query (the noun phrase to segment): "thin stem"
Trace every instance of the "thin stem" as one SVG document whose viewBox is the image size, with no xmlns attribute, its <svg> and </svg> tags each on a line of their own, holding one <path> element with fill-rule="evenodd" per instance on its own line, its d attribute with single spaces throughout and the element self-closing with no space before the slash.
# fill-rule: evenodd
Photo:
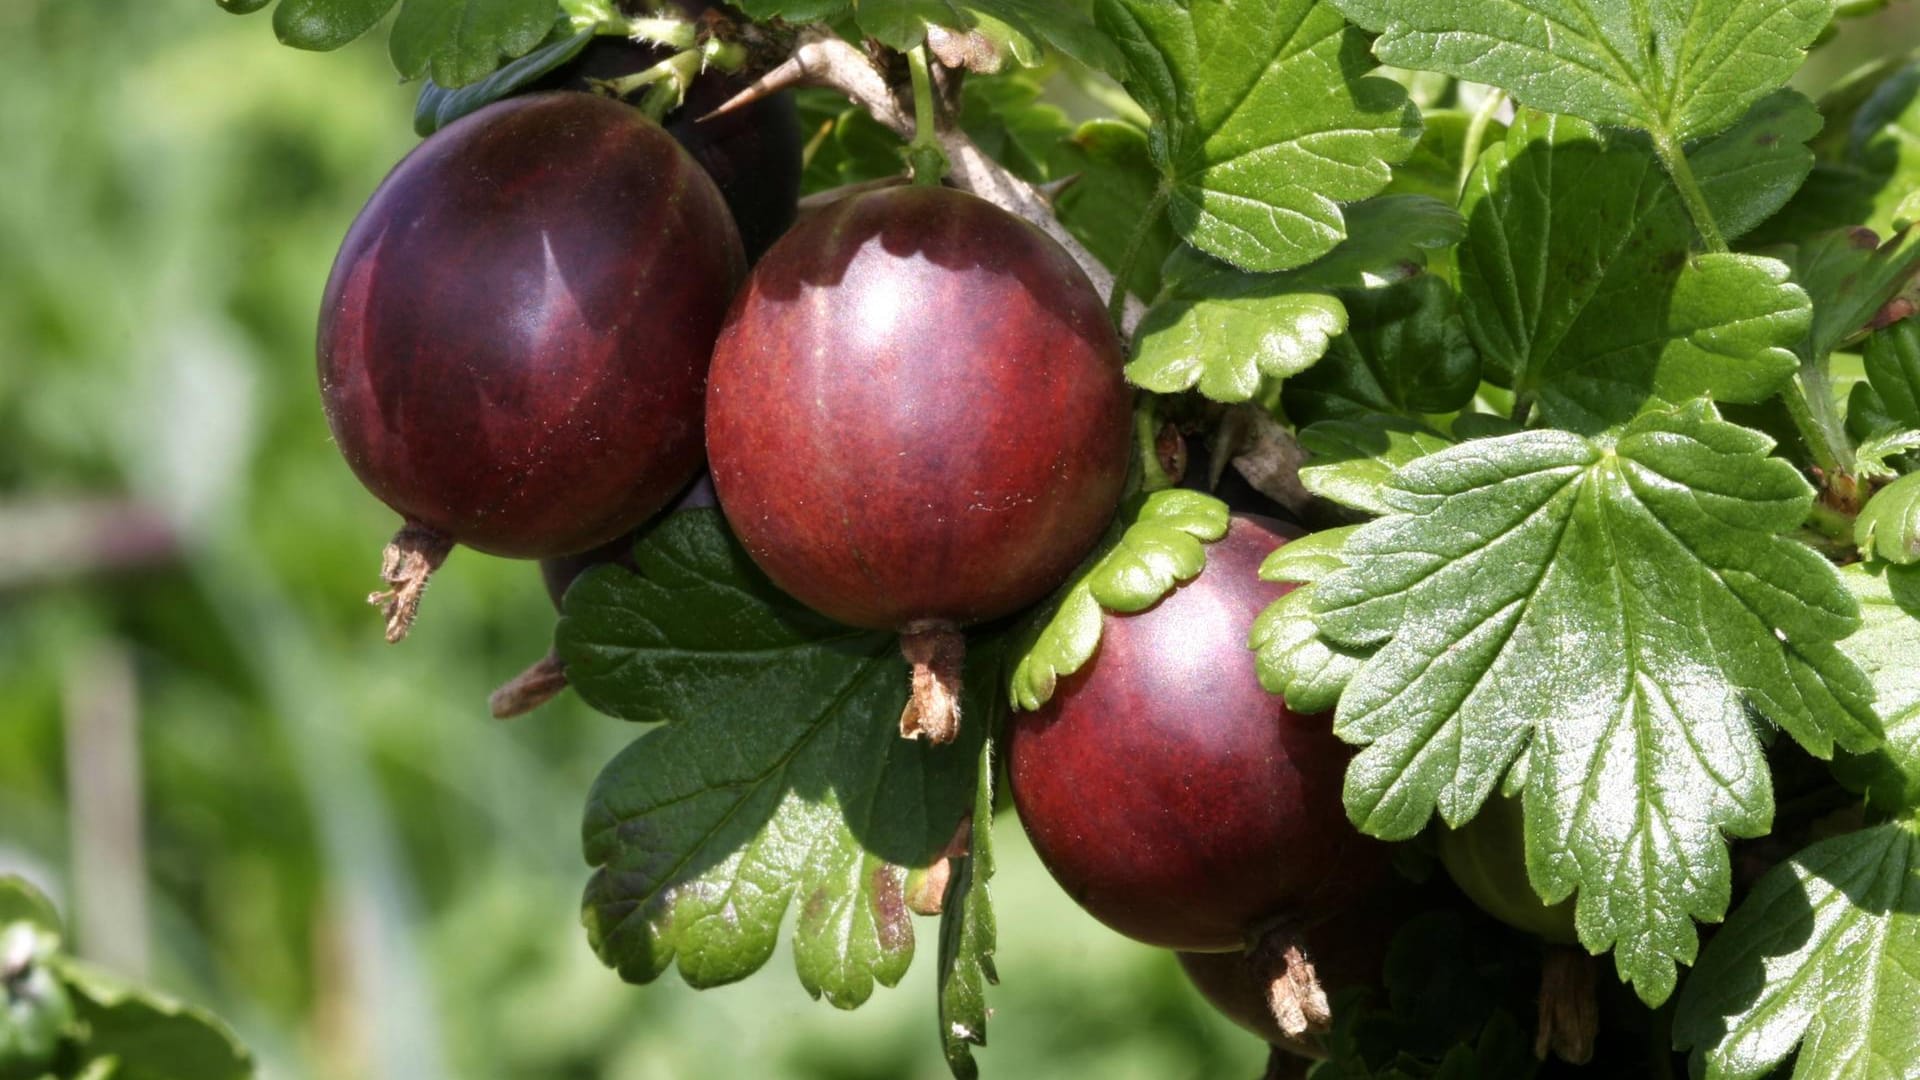
<svg viewBox="0 0 1920 1080">
<path fill-rule="evenodd" d="M 1828 441 L 1827 436 L 1813 416 L 1804 392 L 1797 386 L 1789 386 L 1780 395 L 1795 426 L 1806 444 L 1815 465 L 1823 470 L 1837 470 L 1838 460 Z"/>
<path fill-rule="evenodd" d="M 1807 517 L 1806 526 L 1829 540 L 1839 541 L 1850 546 L 1853 541 L 1855 518 L 1829 505 L 1824 500 L 1815 500 Z"/>
<path fill-rule="evenodd" d="M 1141 472 L 1140 492 L 1149 493 L 1170 488 L 1176 483 L 1163 464 L 1159 451 L 1159 439 L 1161 424 L 1158 413 L 1157 398 L 1151 394 L 1143 393 L 1141 402 L 1136 406 L 1134 413 L 1134 431 Z"/>
<path fill-rule="evenodd" d="M 1108 309 L 1111 321 L 1124 335 L 1128 294 L 1127 285 L 1146 240 L 1164 212 L 1170 198 L 1170 188 L 1163 183 L 1155 191 L 1134 230 L 1116 270 L 1114 282 L 1108 298 Z"/>
<path fill-rule="evenodd" d="M 1516 391 L 1511 415 L 1511 419 L 1514 424 L 1524 427 L 1529 420 L 1533 403 L 1532 394 L 1522 391 Z"/>
<path fill-rule="evenodd" d="M 1456 202 L 1463 198 L 1483 145 L 1486 134 L 1494 117 L 1506 103 L 1507 97 L 1505 92 L 1496 90 L 1487 97 L 1472 117 L 1465 138 L 1461 163 L 1456 185 Z"/>
<path fill-rule="evenodd" d="M 1694 175 L 1677 140 L 1665 132 L 1653 133 L 1654 147 L 1680 195 L 1707 250 L 1714 253 L 1725 253 L 1730 249 L 1720 231 L 1704 192 Z"/>
<path fill-rule="evenodd" d="M 1832 390 L 1824 366 L 1814 361 L 1802 360 L 1797 386 L 1788 386 L 1781 396 L 1795 425 L 1805 441 L 1815 464 L 1827 474 L 1852 474 L 1856 467 L 1852 446 L 1834 401 Z"/>
<path fill-rule="evenodd" d="M 1824 363 L 1803 363 L 1800 377 L 1815 419 L 1826 436 L 1841 472 L 1851 475 L 1857 467 L 1851 441 L 1846 431 Z"/>
<path fill-rule="evenodd" d="M 685 91 L 701 70 L 702 55 L 697 49 L 677 53 L 638 73 L 610 81 L 604 85 L 616 96 L 624 98 L 644 88 L 649 90 L 637 107 L 657 122 L 683 102 Z"/>
<path fill-rule="evenodd" d="M 921 185 L 938 185 L 948 170 L 948 162 L 939 142 L 933 86 L 924 46 L 917 46 L 907 52 L 914 102 L 914 135 L 906 154 L 914 182 Z"/>
</svg>

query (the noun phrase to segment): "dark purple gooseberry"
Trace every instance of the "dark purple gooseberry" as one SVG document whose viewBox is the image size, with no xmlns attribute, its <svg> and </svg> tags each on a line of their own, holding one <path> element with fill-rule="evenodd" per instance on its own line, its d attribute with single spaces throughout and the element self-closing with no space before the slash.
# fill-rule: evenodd
<svg viewBox="0 0 1920 1080">
<path fill-rule="evenodd" d="M 804 218 L 763 256 L 736 301 L 715 350 L 707 406 L 709 458 L 720 506 L 748 552 L 777 585 L 819 612 L 857 627 L 902 632 L 902 648 L 915 667 L 914 694 L 902 719 L 903 733 L 945 741 L 955 734 L 962 627 L 1019 611 L 1056 587 L 1099 538 L 1114 513 L 1127 470 L 1131 394 L 1121 378 L 1121 347 L 1100 298 L 1069 255 L 1036 227 L 974 196 L 936 186 L 889 188 L 845 198 Z"/>
<path fill-rule="evenodd" d="M 328 282 L 319 323 L 319 375 L 325 411 L 339 448 L 367 488 L 406 519 L 382 569 L 392 591 L 375 597 L 387 610 L 391 641 L 405 635 L 429 575 L 456 542 L 496 555 L 540 559 L 588 550 L 627 532 L 668 502 L 701 466 L 703 393 L 711 345 L 745 265 L 735 227 L 713 182 L 663 130 L 626 104 L 585 94 L 551 93 L 500 101 L 425 139 L 381 184 L 348 233 Z"/>
<path fill-rule="evenodd" d="M 752 80 L 711 69 L 692 80 L 681 106 L 665 117 L 665 129 L 685 147 L 714 180 L 734 216 L 749 261 L 754 261 L 793 223 L 800 191 L 803 166 L 803 139 L 797 109 L 789 93 L 775 94 L 719 116 L 708 115 L 746 88 Z M 593 91 L 598 83 L 640 73 L 670 56 L 671 50 L 622 38 L 595 38 L 573 61 L 534 84 L 533 90 Z M 695 2 L 677 4 L 688 17 L 697 17 L 713 5 Z"/>
<path fill-rule="evenodd" d="M 1040 858 L 1063 888 L 1094 917 L 1128 937 L 1157 946 L 1200 953 L 1246 949 L 1267 960 L 1275 980 L 1286 976 L 1285 958 L 1303 930 L 1380 889 L 1389 874 L 1387 847 L 1358 833 L 1348 821 L 1341 800 L 1342 779 L 1352 751 L 1332 734 L 1329 716 L 1298 714 L 1260 685 L 1247 637 L 1255 617 L 1290 587 L 1258 579 L 1257 568 L 1291 533 L 1270 519 L 1235 514 L 1225 537 L 1208 546 L 1206 569 L 1144 612 L 1103 616 L 1102 639 L 1091 662 L 1061 682 L 1044 708 L 1015 717 L 1006 738 L 1013 801 Z"/>
</svg>

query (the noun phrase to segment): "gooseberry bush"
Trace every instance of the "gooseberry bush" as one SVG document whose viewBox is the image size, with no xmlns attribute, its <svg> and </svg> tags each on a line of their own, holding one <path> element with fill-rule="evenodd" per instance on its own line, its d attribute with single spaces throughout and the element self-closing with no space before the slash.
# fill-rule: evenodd
<svg viewBox="0 0 1920 1080">
<path fill-rule="evenodd" d="M 562 605 L 553 654 L 495 696 L 496 713 L 519 714 L 568 687 L 608 716 L 646 725 L 586 795 L 584 922 L 593 950 L 624 979 L 719 986 L 757 973 L 787 922 L 804 990 L 849 1010 L 901 979 L 926 933 L 938 963 L 937 1033 L 956 1076 L 976 1073 L 995 975 L 991 824 L 1009 794 L 1048 869 L 1095 918 L 1147 943 L 1178 950 L 1200 993 L 1274 1046 L 1272 1076 L 1513 1078 L 1583 1065 L 1592 1076 L 1920 1076 L 1920 199 L 1920 65 L 1892 55 L 1824 89 L 1787 86 L 1839 21 L 1884 6 L 1872 0 L 746 0 L 734 7 L 577 0 L 278 0 L 274 32 L 296 48 L 336 48 L 388 19 L 395 68 L 420 81 L 419 146 L 373 196 L 342 247 L 319 317 L 322 396 L 348 463 L 402 518 L 377 599 L 402 637 L 452 545 L 540 561 Z M 1076 123 L 1052 101 L 1113 114 Z"/>
</svg>

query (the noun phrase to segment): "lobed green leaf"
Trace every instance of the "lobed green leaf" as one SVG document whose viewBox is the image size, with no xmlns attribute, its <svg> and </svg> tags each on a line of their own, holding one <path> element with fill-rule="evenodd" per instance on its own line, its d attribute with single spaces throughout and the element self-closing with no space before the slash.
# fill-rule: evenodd
<svg viewBox="0 0 1920 1080">
<path fill-rule="evenodd" d="M 1871 229 L 1857 227 L 1821 233 L 1793 247 L 1778 250 L 1781 257 L 1789 263 L 1794 280 L 1813 300 L 1813 323 L 1796 352 L 1809 363 L 1824 363 L 1835 348 L 1869 328 L 1879 316 L 1882 308 L 1906 287 L 1920 265 L 1920 230 L 1904 229 L 1883 243 Z"/>
<path fill-rule="evenodd" d="M 1768 1075 L 1791 1054 L 1794 1080 L 1906 1076 L 1920 1057 L 1920 832 L 1910 820 L 1882 825 L 1818 842 L 1767 873 L 1711 943 L 1680 999 L 1674 1020 L 1674 1045 L 1692 1051 L 1693 1072 L 1710 1080 L 1749 1080 Z"/>
<path fill-rule="evenodd" d="M 1302 266 L 1332 249 L 1347 234 L 1340 204 L 1378 195 L 1391 180 L 1390 165 L 1405 159 L 1419 138 L 1420 118 L 1401 85 L 1367 74 L 1373 65 L 1364 40 L 1326 0 L 1097 0 L 1095 18 L 1126 58 L 1122 82 L 1153 119 L 1155 137 L 1150 145 L 1170 197 L 1169 210 L 1176 229 L 1189 243 L 1244 270 L 1270 272 Z"/>
<path fill-rule="evenodd" d="M 504 62 L 532 51 L 548 37 L 560 12 L 559 0 L 280 0 L 272 18 L 276 34 L 283 43 L 298 48 L 323 51 L 340 48 L 369 31 L 398 5 L 399 11 L 389 35 L 389 54 L 396 69 L 407 80 L 429 76 L 441 87 L 459 88 L 486 78 Z M 273 0 L 218 0 L 224 9 L 243 14 L 262 9 Z"/>
<path fill-rule="evenodd" d="M 1855 521 L 1855 541 L 1864 557 L 1903 565 L 1920 562 L 1920 472 L 1898 479 L 1873 495 Z"/>
<path fill-rule="evenodd" d="M 1834 0 L 1332 0 L 1352 21 L 1380 35 L 1373 49 L 1383 63 L 1440 72 L 1505 89 L 1524 105 L 1611 126 L 1638 128 L 1681 143 L 1720 132 L 1738 120 L 1754 102 L 1785 83 L 1831 18 Z"/>
<path fill-rule="evenodd" d="M 979 1074 L 971 1049 L 986 1044 L 986 1026 L 991 1013 L 986 1003 L 986 988 L 999 982 L 993 956 L 997 946 L 997 922 L 988 887 L 994 872 L 992 829 L 994 810 L 994 743 L 991 737 L 982 743 L 977 772 L 978 780 L 969 829 L 968 850 L 955 856 L 941 916 L 937 1022 L 946 1060 L 956 1080 L 971 1080 Z M 1002 711 L 1004 700 L 998 693 L 999 678 L 986 682 L 985 699 L 994 705 L 990 713 L 977 710 L 971 714 L 975 719 Z"/>
<path fill-rule="evenodd" d="M 52 901 L 36 886 L 24 877 L 12 874 L 0 874 L 0 927 L 15 923 L 27 923 L 58 938 L 63 932 L 61 919 Z"/>
<path fill-rule="evenodd" d="M 389 55 L 397 71 L 406 79 L 430 77 L 442 87 L 458 88 L 483 79 L 507 60 L 523 55 L 539 46 L 553 28 L 558 10 L 556 0 L 403 0 L 389 35 Z"/>
<path fill-rule="evenodd" d="M 1419 273 L 1402 282 L 1380 288 L 1339 290 L 1337 295 L 1349 313 L 1348 331 L 1335 340 L 1322 360 L 1284 384 L 1285 415 L 1302 424 L 1331 419 L 1360 419 L 1377 414 L 1393 414 L 1411 418 L 1454 411 L 1471 401 L 1480 384 L 1480 358 L 1468 338 L 1453 289 L 1438 275 Z"/>
<path fill-rule="evenodd" d="M 1329 643 L 1319 632 L 1313 609 L 1314 582 L 1346 567 L 1340 551 L 1357 526 L 1322 530 L 1284 544 L 1264 561 L 1259 571 L 1262 580 L 1299 583 L 1258 616 L 1250 631 L 1249 647 L 1257 652 L 1257 669 L 1263 686 L 1271 692 L 1283 695 L 1293 709 L 1309 713 L 1330 710 L 1371 650 L 1350 650 Z"/>
<path fill-rule="evenodd" d="M 1591 434 L 1626 421 L 1651 404 L 1676 403 L 1706 394 L 1730 402 L 1760 402 L 1780 389 L 1798 367 L 1791 349 L 1806 337 L 1811 313 L 1807 295 L 1788 281 L 1788 267 L 1769 258 L 1729 254 L 1693 255 L 1691 223 L 1668 177 L 1643 139 L 1605 136 L 1585 121 L 1530 112 L 1519 116 L 1504 143 L 1485 152 L 1462 201 L 1469 232 L 1455 254 L 1465 324 L 1493 381 L 1538 404 L 1549 424 Z"/>
<path fill-rule="evenodd" d="M 842 1008 L 860 1005 L 877 985 L 897 984 L 912 958 L 914 934 L 903 891 L 908 869 L 927 866 L 944 850 L 971 801 L 983 724 L 967 725 L 953 746 L 933 747 L 900 739 L 895 725 L 909 680 L 890 635 L 847 630 L 802 609 L 758 574 L 713 510 L 672 514 L 635 547 L 636 574 L 608 566 L 586 575 L 569 590 L 556 644 L 574 686 L 595 706 L 617 717 L 668 722 L 642 735 L 606 767 L 591 789 L 582 836 L 594 872 L 586 891 L 584 920 L 597 953 L 629 981 L 648 982 L 675 964 L 691 986 L 712 986 L 744 978 L 766 963 L 788 908 L 798 906 L 793 935 L 795 962 L 803 987 Z M 997 655 L 984 649 L 968 680 L 993 685 Z"/>
<path fill-rule="evenodd" d="M 1896 424 L 1909 428 L 1920 428 L 1920 322 L 1908 319 L 1876 332 L 1867 341 L 1864 354 L 1865 374 L 1882 407 Z"/>
<path fill-rule="evenodd" d="M 1091 659 L 1099 642 L 1104 611 L 1137 612 L 1152 606 L 1175 586 L 1198 575 L 1206 563 L 1205 545 L 1224 536 L 1230 522 L 1227 505 L 1210 495 L 1185 489 L 1156 491 L 1123 507 L 1105 542 L 1031 622 L 1022 646 L 1016 649 L 1009 693 L 1015 709 L 1034 711 L 1049 701 L 1060 679 L 1074 674 Z"/>
<path fill-rule="evenodd" d="M 1523 749 L 1530 761 L 1525 791 L 1529 874 L 1543 899 L 1556 903 L 1577 891 L 1579 939 L 1592 951 L 1615 948 L 1618 970 L 1650 1004 L 1665 1000 L 1698 945 L 1691 919 L 1717 920 L 1728 899 L 1728 863 L 1722 834 L 1757 835 L 1769 826 L 1772 792 L 1747 710 L 1769 718 L 1815 755 L 1872 749 L 1881 735 L 1866 677 L 1832 644 L 1858 627 L 1858 607 L 1824 558 L 1780 535 L 1803 522 L 1814 492 L 1762 435 L 1721 421 L 1709 404 L 1695 404 L 1638 417 L 1612 442 L 1549 430 L 1472 441 L 1414 460 L 1380 490 L 1395 514 L 1360 528 L 1343 549 L 1349 566 L 1314 584 L 1319 631 L 1338 647 L 1375 649 L 1340 698 L 1335 731 L 1363 747 L 1348 771 L 1346 794 L 1350 815 L 1363 830 L 1392 840 L 1413 836 L 1437 810 L 1450 826 L 1468 821 Z"/>
<path fill-rule="evenodd" d="M 1914 662 L 1920 655 L 1920 568 L 1905 566 L 1870 566 L 1858 564 L 1842 569 L 1841 576 L 1862 607 L 1862 627 L 1840 643 L 1841 650 L 1865 671 L 1875 691 L 1875 708 L 1885 727 L 1885 741 L 1880 748 L 1866 755 L 1842 755 L 1835 761 L 1835 772 L 1847 786 L 1866 795 L 1876 805 L 1894 814 L 1920 809 L 1920 665 Z"/>
<path fill-rule="evenodd" d="M 500 68 L 481 80 L 456 89 L 447 89 L 429 78 L 423 86 L 415 108 L 414 131 L 423 138 L 463 117 L 497 101 L 513 96 L 574 59 L 594 40 L 595 32 L 590 29 L 570 34 L 564 27 L 556 29 L 545 44 Z"/>
<path fill-rule="evenodd" d="M 1462 232 L 1461 218 L 1445 204 L 1423 196 L 1388 196 L 1348 208 L 1349 237 L 1327 255 L 1298 270 L 1250 276 L 1188 247 L 1176 248 L 1161 269 L 1162 291 L 1136 330 L 1132 359 L 1126 369 L 1129 381 L 1160 394 L 1196 389 L 1214 401 L 1237 402 L 1252 399 L 1266 379 L 1282 379 L 1309 369 L 1350 325 L 1339 291 L 1391 282 L 1417 272 L 1427 252 L 1457 242 Z"/>
<path fill-rule="evenodd" d="M 1312 456 L 1310 463 L 1299 470 L 1299 480 L 1310 493 L 1345 506 L 1375 515 L 1391 514 L 1393 508 L 1380 493 L 1398 468 L 1452 445 L 1452 441 L 1417 423 L 1393 416 L 1375 415 L 1358 419 L 1323 421 L 1301 429 L 1298 441 Z"/>
<path fill-rule="evenodd" d="M 135 986 L 101 968 L 59 956 L 52 965 L 73 996 L 75 1015 L 86 1031 L 84 1055 L 91 1062 L 113 1061 L 116 1065 L 109 1074 L 118 1080 L 246 1080 L 256 1075 L 252 1057 L 225 1023 L 204 1010 Z"/>
</svg>

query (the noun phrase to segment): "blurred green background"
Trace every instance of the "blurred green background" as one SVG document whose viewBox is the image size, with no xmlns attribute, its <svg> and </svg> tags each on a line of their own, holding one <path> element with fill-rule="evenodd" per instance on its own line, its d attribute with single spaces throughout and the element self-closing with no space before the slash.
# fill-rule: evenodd
<svg viewBox="0 0 1920 1080">
<path fill-rule="evenodd" d="M 315 394 L 311 346 L 315 306 L 337 242 L 363 199 L 410 144 L 413 89 L 395 82 L 377 35 L 335 55 L 306 55 L 275 46 L 266 18 L 232 19 L 207 0 L 0 0 L 0 871 L 25 872 L 62 901 L 82 952 L 213 1009 L 233 1022 L 275 1078 L 938 1077 L 931 922 L 921 922 L 921 956 L 904 984 L 850 1015 L 807 999 L 784 952 L 749 983 L 696 995 L 672 976 L 649 988 L 626 987 L 596 962 L 578 925 L 580 811 L 591 778 L 636 732 L 566 699 L 511 725 L 487 719 L 486 692 L 545 651 L 554 617 L 532 567 L 459 553 L 436 581 L 423 622 L 403 647 L 386 647 L 365 597 L 393 517 L 359 488 L 331 447 Z M 1010 820 L 999 831 L 1000 986 L 985 1066 L 990 1076 L 1254 1077 L 1265 1052 L 1189 995 L 1170 957 L 1106 934 L 1053 888 Z M 1822 52 L 1804 80 L 1813 89 L 1858 61 L 1919 39 L 1911 5 L 1897 4 Z"/>
</svg>

